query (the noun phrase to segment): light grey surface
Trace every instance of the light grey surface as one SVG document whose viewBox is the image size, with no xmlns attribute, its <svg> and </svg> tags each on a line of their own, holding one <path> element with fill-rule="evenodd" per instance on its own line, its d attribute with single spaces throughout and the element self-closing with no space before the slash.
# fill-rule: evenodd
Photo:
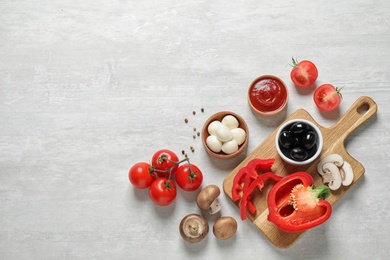
<svg viewBox="0 0 390 260">
<path fill-rule="evenodd" d="M 0 259 L 172 259 L 269 259 L 284 258 L 355 259 L 386 259 L 389 253 L 389 202 L 390 170 L 388 156 L 389 149 L 390 47 L 390 1 L 358 1 L 204 1 L 86 1 L 0 0 Z M 175 204 L 165 207 L 154 206 L 145 190 L 135 190 L 128 182 L 127 173 L 131 165 L 139 161 L 148 161 L 156 150 L 167 147 L 179 154 L 184 148 L 205 174 L 204 185 L 215 184 L 222 186 L 223 179 L 246 155 L 225 163 L 211 158 L 203 150 L 200 138 L 192 139 L 193 127 L 200 128 L 209 115 L 222 110 L 234 111 L 244 117 L 250 129 L 249 153 L 267 137 L 287 115 L 269 119 L 259 118 L 251 112 L 246 100 L 246 92 L 251 81 L 263 74 L 273 74 L 282 78 L 289 87 L 290 97 L 287 114 L 304 107 L 323 126 L 332 126 L 360 95 L 370 95 L 379 105 L 378 115 L 354 133 L 345 144 L 349 153 L 364 165 L 367 173 L 334 208 L 334 213 L 327 223 L 308 232 L 289 249 L 277 249 L 248 221 L 240 222 L 238 209 L 222 194 L 223 214 L 235 217 L 240 225 L 235 237 L 227 241 L 218 241 L 211 233 L 201 244 L 191 245 L 184 243 L 178 232 L 178 223 L 187 213 L 199 213 L 195 203 L 196 194 L 179 191 Z M 337 112 L 319 113 L 312 100 L 313 88 L 304 91 L 296 89 L 289 78 L 291 56 L 314 61 L 320 70 L 317 84 L 331 83 L 344 88 L 342 105 Z M 189 146 L 194 146 L 195 153 L 190 153 Z M 183 121 L 186 116 L 190 121 L 187 125 Z"/>
</svg>

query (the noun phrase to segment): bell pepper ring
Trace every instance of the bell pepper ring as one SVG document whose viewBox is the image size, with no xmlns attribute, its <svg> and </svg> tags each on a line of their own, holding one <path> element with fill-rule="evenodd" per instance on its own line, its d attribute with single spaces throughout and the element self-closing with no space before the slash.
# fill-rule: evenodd
<svg viewBox="0 0 390 260">
<path fill-rule="evenodd" d="M 317 188 L 313 188 L 313 178 L 309 173 L 300 171 L 293 173 L 285 177 L 274 185 L 269 192 L 267 202 L 269 211 L 268 220 L 276 225 L 281 230 L 287 232 L 299 232 L 307 230 L 317 226 L 328 220 L 332 212 L 332 207 L 330 203 L 325 200 L 330 194 L 330 191 L 328 187 L 324 185 Z"/>
<path fill-rule="evenodd" d="M 241 192 L 244 193 L 251 183 L 253 181 L 259 176 L 259 171 L 269 171 L 275 161 L 273 158 L 269 159 L 263 159 L 255 158 L 248 162 L 248 164 L 240 169 L 235 176 L 233 180 L 232 193 L 232 201 L 236 202 L 241 199 Z"/>
</svg>

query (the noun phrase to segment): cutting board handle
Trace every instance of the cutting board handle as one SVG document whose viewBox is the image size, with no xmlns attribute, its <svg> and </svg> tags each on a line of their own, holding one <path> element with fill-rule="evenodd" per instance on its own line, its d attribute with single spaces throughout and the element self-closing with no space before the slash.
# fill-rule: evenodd
<svg viewBox="0 0 390 260">
<path fill-rule="evenodd" d="M 339 121 L 333 126 L 329 130 L 333 129 L 337 129 L 337 132 L 342 133 L 342 140 L 344 140 L 356 129 L 363 124 L 374 115 L 376 114 L 377 110 L 377 105 L 373 99 L 367 96 L 363 96 L 358 98 Z"/>
</svg>

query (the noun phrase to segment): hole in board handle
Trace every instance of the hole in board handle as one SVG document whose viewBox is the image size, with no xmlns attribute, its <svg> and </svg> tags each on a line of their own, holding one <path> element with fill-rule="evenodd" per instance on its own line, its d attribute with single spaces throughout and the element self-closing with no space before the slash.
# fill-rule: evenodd
<svg viewBox="0 0 390 260">
<path fill-rule="evenodd" d="M 369 108 L 370 110 L 370 105 L 366 102 L 364 103 L 357 108 L 357 112 L 361 115 L 363 115 L 368 112 Z"/>
</svg>

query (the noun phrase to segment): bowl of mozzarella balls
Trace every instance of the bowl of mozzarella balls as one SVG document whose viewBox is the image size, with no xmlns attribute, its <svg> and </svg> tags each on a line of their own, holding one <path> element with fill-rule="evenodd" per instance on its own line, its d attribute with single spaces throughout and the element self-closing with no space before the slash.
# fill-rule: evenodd
<svg viewBox="0 0 390 260">
<path fill-rule="evenodd" d="M 211 116 L 205 123 L 202 130 L 202 139 L 206 152 L 210 155 L 220 159 L 229 159 L 237 156 L 245 150 L 248 144 L 248 128 L 246 123 L 242 117 L 235 113 L 228 111 L 222 111 Z"/>
</svg>

